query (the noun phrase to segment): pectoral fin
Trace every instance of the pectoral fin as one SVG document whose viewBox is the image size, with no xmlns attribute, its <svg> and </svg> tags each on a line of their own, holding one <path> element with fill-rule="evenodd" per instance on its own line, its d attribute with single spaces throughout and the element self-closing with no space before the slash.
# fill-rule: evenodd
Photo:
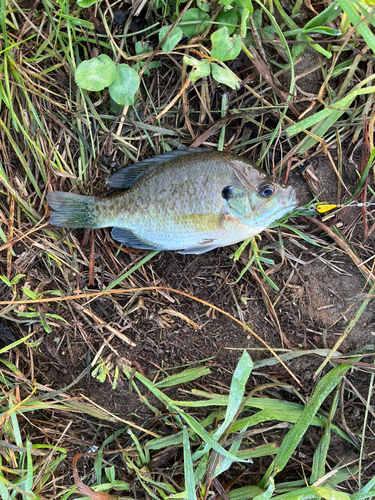
<svg viewBox="0 0 375 500">
<path fill-rule="evenodd" d="M 113 239 L 118 241 L 127 246 L 135 249 L 154 250 L 162 250 L 161 248 L 157 248 L 136 235 L 132 231 L 128 229 L 118 228 L 114 227 L 111 232 L 111 235 Z"/>
</svg>

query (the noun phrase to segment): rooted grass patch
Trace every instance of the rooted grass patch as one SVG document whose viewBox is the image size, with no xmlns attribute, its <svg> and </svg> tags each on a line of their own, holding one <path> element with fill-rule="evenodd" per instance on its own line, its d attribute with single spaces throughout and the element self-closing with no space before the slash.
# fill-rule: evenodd
<svg viewBox="0 0 375 500">
<path fill-rule="evenodd" d="M 375 7 L 361 0 L 313 2 L 222 0 L 218 3 L 153 1 L 121 2 L 10 1 L 1 4 L 0 169 L 0 497 L 6 499 L 130 498 L 243 499 L 362 499 L 375 497 L 373 380 L 374 374 L 374 95 Z M 294 213 L 243 244 L 195 256 L 127 249 L 112 240 L 108 230 L 61 230 L 50 226 L 46 194 L 53 190 L 105 196 L 107 178 L 123 166 L 181 147 L 201 147 L 241 154 L 268 172 L 278 182 L 295 186 L 300 204 Z"/>
</svg>

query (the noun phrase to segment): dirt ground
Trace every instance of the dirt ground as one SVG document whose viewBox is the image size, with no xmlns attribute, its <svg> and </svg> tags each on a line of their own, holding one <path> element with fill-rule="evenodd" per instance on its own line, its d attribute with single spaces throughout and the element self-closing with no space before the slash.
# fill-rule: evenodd
<svg viewBox="0 0 375 500">
<path fill-rule="evenodd" d="M 10 351 L 8 360 L 16 364 L 25 377 L 53 391 L 69 386 L 98 356 L 117 365 L 128 364 L 152 379 L 161 372 L 173 374 L 188 366 L 207 365 L 212 373 L 197 381 L 166 392 L 169 396 L 178 400 L 192 397 L 187 391 L 199 388 L 221 394 L 228 394 L 232 375 L 243 350 L 247 349 L 254 362 L 273 357 L 261 342 L 232 319 L 211 308 L 211 304 L 245 323 L 278 354 L 295 350 L 332 349 L 345 332 L 350 329 L 337 350 L 343 356 L 365 349 L 373 354 L 375 341 L 375 304 L 371 300 L 353 328 L 349 328 L 369 290 L 366 278 L 350 258 L 316 225 L 303 217 L 296 217 L 291 224 L 321 240 L 321 247 L 311 245 L 290 230 L 284 231 L 285 259 L 281 258 L 279 249 L 271 245 L 279 238 L 275 230 L 262 233 L 261 249 L 267 247 L 277 267 L 266 271 L 280 291 L 274 289 L 263 279 L 255 265 L 237 281 L 246 263 L 247 251 L 236 263 L 231 257 L 236 248 L 221 248 L 199 256 L 162 252 L 142 266 L 120 285 L 128 287 L 166 287 L 189 294 L 190 298 L 168 291 L 150 291 L 124 298 L 96 298 L 83 307 L 73 302 L 49 303 L 38 307 L 39 314 L 59 314 L 66 322 L 51 319 L 52 331 L 48 334 L 23 318 L 17 323 L 3 315 L 1 322 L 18 339 L 34 331 L 38 343 L 30 350 L 24 346 Z M 129 253 L 119 249 L 104 230 L 89 233 L 75 229 L 72 234 L 79 250 L 76 260 L 72 259 L 63 277 L 51 261 L 45 262 L 44 239 L 36 232 L 32 240 L 14 245 L 14 274 L 27 274 L 27 283 L 23 278 L 18 285 L 35 290 L 59 290 L 66 295 L 104 288 L 143 258 L 146 253 Z M 40 417 L 41 427 L 30 421 L 24 430 L 35 441 L 56 443 L 70 423 L 68 446 L 70 456 L 88 451 L 94 445 L 98 446 L 120 425 L 77 413 L 74 417 L 60 413 Z M 132 391 L 126 378 L 120 377 L 116 388 L 112 389 L 112 372 L 103 383 L 87 374 L 68 390 L 69 396 L 97 405 L 109 412 L 140 425 L 148 425 L 154 416 Z M 287 383 L 298 391 L 299 397 L 282 388 L 259 393 L 293 401 L 308 400 L 318 379 L 313 376 L 325 358 L 310 354 L 285 363 L 301 385 L 279 364 L 253 370 L 248 390 L 270 381 Z M 342 390 L 335 423 L 353 436 L 361 434 L 371 372 L 369 367 L 352 368 L 345 380 L 346 391 Z M 325 155 L 321 154 L 290 172 L 288 183 L 296 187 L 301 207 L 314 198 L 301 170 L 308 167 L 311 181 L 322 194 L 320 201 L 337 201 L 337 177 Z M 374 262 L 374 230 L 364 242 L 364 227 L 360 208 L 352 207 L 336 223 L 357 253 L 359 259 L 371 268 Z M 310 470 L 312 453 L 322 433 L 315 428 L 309 430 L 291 465 L 282 472 L 285 481 L 301 478 L 300 463 Z M 321 82 L 317 70 L 310 72 L 319 62 L 308 50 L 304 61 L 297 69 L 297 85 L 305 92 L 318 93 Z M 337 436 L 333 436 L 329 456 L 330 466 L 349 462 L 359 457 L 358 449 Z M 357 185 L 360 149 L 354 154 L 352 145 L 346 144 L 344 150 L 343 180 L 352 194 Z M 243 484 L 256 484 L 269 465 L 269 461 L 257 459 L 247 473 Z M 370 411 L 366 433 L 366 453 L 375 452 L 375 442 L 370 431 L 374 416 Z M 268 441 L 280 443 L 289 427 L 268 434 Z M 15 293 L 0 281 L 0 298 L 11 301 Z M 5 252 L 0 257 L 0 274 L 6 274 L 7 257 Z M 89 261 L 94 261 L 95 284 L 90 284 Z M 367 212 L 370 230 L 374 223 L 374 210 L 371 205 Z M 374 474 L 374 467 L 364 472 L 363 483 Z M 199 419 L 205 415 L 205 409 L 191 410 Z M 260 434 L 254 437 L 254 445 L 265 442 Z M 332 400 L 328 398 L 322 409 L 328 412 Z M 166 412 L 157 401 L 151 400 L 161 413 Z M 172 456 L 162 464 L 166 468 L 174 461 Z M 337 150 L 331 148 L 332 159 L 337 161 Z M 364 356 L 361 361 L 370 363 L 372 358 Z M 8 202 L 4 194 L 0 194 L 5 206 Z M 206 301 L 208 305 L 197 302 L 194 298 Z M 108 247 L 115 258 L 110 261 Z M 72 471 L 66 470 L 67 482 Z M 334 365 L 329 363 L 322 374 Z M 281 81 L 287 89 L 287 78 Z"/>
<path fill-rule="evenodd" d="M 145 292 L 135 298 L 114 299 L 102 297 L 91 302 L 88 308 L 95 316 L 89 316 L 72 303 L 62 303 L 57 307 L 46 306 L 43 311 L 60 315 L 67 323 L 55 322 L 51 334 L 43 334 L 42 329 L 37 332 L 42 340 L 37 349 L 13 351 L 8 358 L 13 362 L 20 355 L 19 366 L 25 375 L 54 390 L 66 387 L 87 367 L 107 341 L 112 351 L 104 350 L 102 358 L 130 364 L 152 379 L 160 371 L 170 374 L 200 363 L 210 367 L 211 374 L 198 381 L 167 392 L 174 399 L 184 399 L 187 391 L 193 387 L 228 395 L 231 378 L 243 349 L 247 349 L 254 361 L 270 357 L 270 353 L 249 332 L 229 318 L 196 301 L 171 292 Z M 305 224 L 304 229 L 317 233 L 325 245 L 319 248 L 293 236 L 286 238 L 286 259 L 282 268 L 269 275 L 281 291 L 276 291 L 262 279 L 255 269 L 258 279 L 249 271 L 237 282 L 244 263 L 230 259 L 234 249 L 222 248 L 199 256 L 162 252 L 134 273 L 126 283 L 132 286 L 162 286 L 181 291 L 210 303 L 244 322 L 274 349 L 308 350 L 313 349 L 331 349 L 346 330 L 364 299 L 363 295 L 368 289 L 365 278 L 345 253 L 340 250 L 317 228 Z M 87 375 L 69 390 L 70 395 L 96 404 L 110 412 L 141 425 L 152 418 L 152 414 L 129 389 L 128 381 L 120 377 L 116 389 L 112 389 L 110 377 L 103 383 Z M 335 422 L 350 433 L 361 432 L 363 409 L 371 374 L 355 368 L 346 379 L 349 389 L 355 387 L 351 397 L 343 397 Z M 61 287 L 61 277 L 49 275 L 45 264 L 31 244 L 25 254 L 18 247 L 16 264 L 18 274 L 27 271 L 30 288 L 54 289 Z M 342 355 L 367 347 L 373 350 L 375 330 L 374 301 L 370 303 L 338 349 Z M 324 359 L 315 355 L 305 355 L 286 364 L 300 382 L 299 392 L 307 401 L 317 381 L 313 375 Z M 362 246 L 363 224 L 359 218 L 360 209 L 352 208 L 340 223 L 347 228 L 354 227 L 351 240 L 361 259 L 373 258 L 373 234 Z M 79 419 L 74 422 L 76 437 L 70 440 L 70 454 L 81 453 L 102 442 L 104 434 L 92 430 L 99 424 L 95 418 L 84 431 Z M 286 370 L 278 364 L 253 373 L 250 383 L 256 386 L 271 380 L 297 385 Z M 337 436 L 332 441 L 330 456 L 332 464 L 346 462 L 358 456 L 358 450 Z M 335 174 L 330 172 L 328 162 L 322 156 L 314 164 L 315 175 L 327 189 L 325 195 L 327 201 L 336 194 L 332 190 Z M 100 240 L 95 238 L 95 275 L 98 282 L 106 281 L 106 270 Z M 70 276 L 72 289 L 89 290 L 87 266 L 79 265 L 77 271 Z M 294 170 L 289 181 L 296 186 L 301 203 L 307 203 L 312 198 L 299 172 Z M 145 255 L 119 252 L 116 262 L 120 274 Z M 125 335 L 134 345 L 128 345 L 99 325 L 96 318 Z M 307 448 L 317 446 L 320 434 L 318 430 L 310 429 L 305 440 Z M 26 322 L 19 324 L 19 332 L 5 320 L 16 338 L 31 332 Z M 276 235 L 272 233 L 263 233 L 260 247 L 265 247 Z M 277 321 L 266 307 L 264 291 L 274 305 Z M 268 463 L 264 462 L 253 469 L 258 471 L 250 480 L 255 482 Z M 288 428 L 267 437 L 279 443 Z M 12 296 L 6 285 L 1 285 L 0 293 L 6 300 Z M 83 250 L 88 260 L 91 249 L 90 236 Z M 291 465 L 285 472 L 285 478 L 296 478 Z M 367 440 L 366 452 L 375 451 L 373 440 Z M 279 397 L 295 400 L 289 393 L 279 390 Z M 275 250 L 268 256 L 281 263 L 280 255 Z M 77 241 L 83 242 L 84 231 L 75 231 Z M 52 429 L 47 425 L 44 432 L 52 440 Z M 192 413 L 201 419 L 204 414 L 201 409 Z M 303 446 L 298 452 L 297 461 L 304 457 Z M 65 425 L 59 421 L 57 435 Z M 253 440 L 260 445 L 263 440 L 259 437 Z M 113 428 L 106 423 L 107 433 Z"/>
</svg>

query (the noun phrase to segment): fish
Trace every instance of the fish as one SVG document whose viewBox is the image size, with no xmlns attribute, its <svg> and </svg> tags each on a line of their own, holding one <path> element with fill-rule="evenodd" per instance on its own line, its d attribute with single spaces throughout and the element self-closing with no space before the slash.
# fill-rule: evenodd
<svg viewBox="0 0 375 500">
<path fill-rule="evenodd" d="M 271 177 L 251 164 L 248 160 L 235 154 L 204 149 L 186 149 L 166 153 L 122 169 L 113 174 L 108 181 L 109 188 L 122 189 L 120 193 L 104 197 L 85 196 L 67 192 L 53 191 L 47 194 L 48 203 L 55 212 L 50 215 L 50 226 L 65 228 L 89 228 L 94 229 L 112 227 L 111 237 L 130 248 L 146 250 L 173 250 L 183 254 L 201 254 L 217 248 L 235 244 L 258 234 L 297 206 L 296 191 L 291 187 L 283 187 L 272 181 Z"/>
</svg>

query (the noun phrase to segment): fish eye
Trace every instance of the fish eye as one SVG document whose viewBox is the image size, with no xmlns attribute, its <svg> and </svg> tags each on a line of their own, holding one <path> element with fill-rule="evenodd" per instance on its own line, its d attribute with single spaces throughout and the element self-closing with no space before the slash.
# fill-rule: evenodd
<svg viewBox="0 0 375 500">
<path fill-rule="evenodd" d="M 231 198 L 232 186 L 226 186 L 222 191 L 222 196 L 227 202 Z"/>
<path fill-rule="evenodd" d="M 261 197 L 266 198 L 270 197 L 274 192 L 275 190 L 275 188 L 273 184 L 261 184 L 258 189 L 258 193 Z"/>
</svg>

